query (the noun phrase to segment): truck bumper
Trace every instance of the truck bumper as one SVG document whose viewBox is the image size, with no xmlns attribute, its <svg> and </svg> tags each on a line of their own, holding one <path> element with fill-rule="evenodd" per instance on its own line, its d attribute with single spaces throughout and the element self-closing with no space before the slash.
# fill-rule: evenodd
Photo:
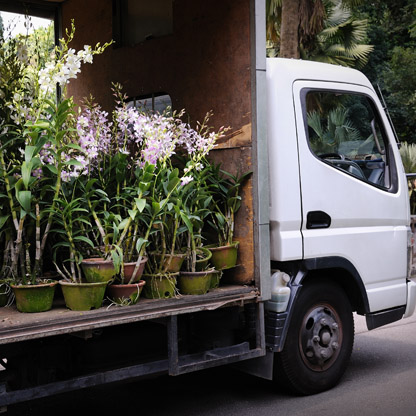
<svg viewBox="0 0 416 416">
<path fill-rule="evenodd" d="M 407 304 L 405 312 L 403 316 L 403 318 L 411 317 L 410 316 L 414 314 L 416 303 L 416 279 L 414 278 L 413 278 L 408 281 L 407 286 Z"/>
</svg>

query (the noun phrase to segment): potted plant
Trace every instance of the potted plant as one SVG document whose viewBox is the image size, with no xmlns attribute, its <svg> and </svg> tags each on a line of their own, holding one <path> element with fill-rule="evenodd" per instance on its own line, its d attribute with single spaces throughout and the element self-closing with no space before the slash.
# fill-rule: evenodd
<svg viewBox="0 0 416 416">
<path fill-rule="evenodd" d="M 54 56 L 43 56 L 40 48 L 36 48 L 35 65 L 29 63 L 21 42 L 14 51 L 15 39 L 2 43 L 2 80 L 5 72 L 10 71 L 5 78 L 8 82 L 2 86 L 3 95 L 1 136 L 2 142 L 0 154 L 2 197 L 5 209 L 0 222 L 5 244 L 4 250 L 3 275 L 11 279 L 18 310 L 24 312 L 39 312 L 51 309 L 56 282 L 43 278 L 44 261 L 47 245 L 53 233 L 54 214 L 65 168 L 70 168 L 75 164 L 69 156 L 71 152 L 69 127 L 72 115 L 72 101 L 64 98 L 56 99 L 56 85 L 58 81 L 64 91 L 66 83 L 76 75 L 82 62 L 91 61 L 93 54 L 101 52 L 100 48 L 93 49 L 87 48 L 76 55 L 69 49 L 66 41 L 62 40 L 60 46 L 54 50 Z M 68 34 L 68 43 L 72 38 L 75 30 L 74 25 Z M 47 61 L 44 66 L 40 63 Z"/>
<path fill-rule="evenodd" d="M 211 219 L 209 223 L 216 232 L 218 240 L 215 244 L 208 246 L 212 254 L 211 262 L 217 270 L 225 270 L 236 266 L 237 259 L 237 253 L 239 242 L 234 240 L 235 216 L 241 205 L 241 197 L 239 194 L 241 187 L 245 180 L 250 176 L 251 172 L 247 172 L 241 175 L 235 175 L 220 169 L 219 165 L 211 165 L 211 176 L 210 174 L 211 189 L 213 194 L 211 212 Z"/>
<path fill-rule="evenodd" d="M 223 135 L 225 128 L 220 128 L 218 132 L 212 132 L 208 125 L 210 114 L 209 112 L 203 122 L 197 125 L 197 129 L 193 129 L 187 124 L 180 121 L 179 117 L 170 117 L 170 124 L 171 134 L 167 136 L 171 141 L 167 147 L 171 149 L 171 155 L 167 158 L 163 154 L 157 158 L 158 174 L 151 193 L 149 208 L 153 214 L 151 240 L 148 244 L 159 248 L 160 254 L 157 258 L 151 258 L 152 252 L 149 253 L 149 260 L 145 278 L 150 282 L 145 287 L 145 297 L 172 297 L 176 292 L 177 275 L 169 274 L 168 269 L 169 262 L 179 247 L 178 242 L 184 240 L 186 230 L 192 230 L 192 222 L 196 217 L 185 214 L 184 198 L 186 194 L 195 184 L 188 185 L 194 181 L 198 171 L 203 168 L 202 163 L 208 153 L 215 145 L 216 140 Z M 175 152 L 182 155 L 182 168 L 173 168 L 170 156 Z M 196 247 L 191 241 L 196 242 L 195 238 L 187 239 L 187 252 L 194 257 L 196 264 Z M 192 198 L 198 198 L 197 191 Z"/>
</svg>

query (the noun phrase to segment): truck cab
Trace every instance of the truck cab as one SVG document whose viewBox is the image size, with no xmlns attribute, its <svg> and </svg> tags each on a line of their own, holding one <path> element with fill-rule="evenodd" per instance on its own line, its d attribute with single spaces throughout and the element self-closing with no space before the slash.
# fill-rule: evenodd
<svg viewBox="0 0 416 416">
<path fill-rule="evenodd" d="M 270 248 L 272 266 L 277 270 L 287 271 L 291 276 L 293 311 L 289 306 L 289 334 L 282 352 L 286 377 L 293 378 L 288 381 L 301 387 L 309 369 L 309 380 L 300 391 L 315 380 L 313 372 L 331 372 L 344 352 L 344 347 L 350 349 L 351 319 L 343 316 L 346 308 L 366 316 L 368 329 L 372 329 L 411 314 L 414 308 L 415 284 L 409 280 L 409 226 L 410 222 L 407 179 L 402 165 L 397 143 L 387 116 L 372 86 L 363 74 L 355 70 L 312 62 L 283 59 L 267 59 L 268 136 L 270 181 Z M 300 377 L 293 376 L 293 353 L 289 357 L 285 350 L 295 348 L 300 339 L 300 364 L 297 371 Z M 335 296 L 330 292 L 335 290 L 340 293 Z"/>
</svg>

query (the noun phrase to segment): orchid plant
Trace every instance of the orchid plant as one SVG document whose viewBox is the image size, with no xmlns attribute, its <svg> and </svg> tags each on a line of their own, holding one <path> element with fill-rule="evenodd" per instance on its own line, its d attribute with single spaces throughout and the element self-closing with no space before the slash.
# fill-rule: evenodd
<svg viewBox="0 0 416 416">
<path fill-rule="evenodd" d="M 8 105 L 9 111 L 3 125 L 1 133 L 0 166 L 3 206 L 0 227 L 4 237 L 5 252 L 3 266 L 3 271 L 5 275 L 26 284 L 36 284 L 43 274 L 43 259 L 48 240 L 53 230 L 53 225 L 61 212 L 58 206 L 62 183 L 72 175 L 77 175 L 81 163 L 77 159 L 82 150 L 74 140 L 73 127 L 74 118 L 72 98 L 65 98 L 66 87 L 70 80 L 76 77 L 82 63 L 91 62 L 93 55 L 102 53 L 108 44 L 103 46 L 97 45 L 94 49 L 87 47 L 77 53 L 68 46 L 75 33 L 74 23 L 67 33 L 67 39 L 62 39 L 47 62 L 42 67 L 39 60 L 36 68 L 18 60 L 22 54 L 16 53 L 14 59 L 8 51 L 13 47 L 14 40 L 3 43 L 3 59 L 0 65 L 3 71 L 9 68 L 15 82 L 8 85 L 10 91 L 2 84 L 4 97 L 12 100 Z M 56 94 L 57 84 L 62 92 L 59 99 Z"/>
<path fill-rule="evenodd" d="M 211 204 L 211 220 L 207 222 L 216 231 L 218 239 L 218 246 L 224 246 L 233 244 L 235 222 L 235 216 L 241 205 L 241 197 L 240 195 L 241 187 L 251 174 L 250 172 L 234 175 L 221 169 L 220 165 L 213 165 L 209 165 L 210 173 L 209 178 L 212 195 Z"/>
</svg>

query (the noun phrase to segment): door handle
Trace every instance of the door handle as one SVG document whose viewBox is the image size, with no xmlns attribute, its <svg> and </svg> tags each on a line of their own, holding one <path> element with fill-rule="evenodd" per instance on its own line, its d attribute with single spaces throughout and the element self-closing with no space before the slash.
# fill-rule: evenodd
<svg viewBox="0 0 416 416">
<path fill-rule="evenodd" d="M 307 213 L 307 219 L 306 228 L 309 229 L 322 229 L 329 228 L 331 224 L 331 217 L 326 213 L 322 211 L 311 211 Z"/>
</svg>

